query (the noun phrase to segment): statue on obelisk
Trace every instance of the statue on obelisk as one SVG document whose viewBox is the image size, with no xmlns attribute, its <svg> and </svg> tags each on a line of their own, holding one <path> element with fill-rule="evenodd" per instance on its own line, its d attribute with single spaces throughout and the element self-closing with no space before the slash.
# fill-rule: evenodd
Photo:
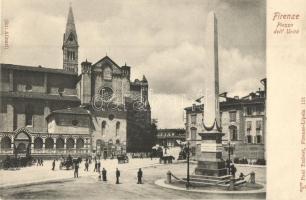
<svg viewBox="0 0 306 200">
<path fill-rule="evenodd" d="M 214 176 L 223 176 L 227 174 L 227 170 L 225 167 L 225 163 L 222 157 L 222 136 L 224 135 L 221 131 L 220 119 L 219 102 L 219 83 L 218 60 L 218 41 L 217 20 L 214 12 L 210 12 L 207 17 L 205 45 L 206 57 L 206 61 L 205 74 L 206 76 L 204 88 L 205 90 L 203 117 L 203 132 L 198 134 L 202 137 L 201 146 L 201 153 L 197 156 L 198 164 L 195 170 L 195 174 L 199 175 Z"/>
</svg>

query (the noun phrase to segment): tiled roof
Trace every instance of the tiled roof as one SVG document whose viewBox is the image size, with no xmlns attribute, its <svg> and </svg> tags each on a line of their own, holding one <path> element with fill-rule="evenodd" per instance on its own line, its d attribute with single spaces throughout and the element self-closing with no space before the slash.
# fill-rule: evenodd
<svg viewBox="0 0 306 200">
<path fill-rule="evenodd" d="M 74 72 L 67 71 L 62 69 L 58 69 L 42 67 L 27 66 L 21 65 L 7 64 L 1 63 L 0 66 L 1 69 L 12 69 L 17 70 L 30 71 L 41 72 L 54 73 L 61 74 L 72 75 L 77 76 L 78 74 Z"/>
<path fill-rule="evenodd" d="M 19 98 L 23 98 L 40 99 L 53 100 L 70 101 L 80 102 L 80 99 L 75 95 L 71 96 L 67 96 L 53 95 L 44 93 L 28 92 L 8 92 L 0 91 L 0 97 L 6 97 Z"/>
</svg>

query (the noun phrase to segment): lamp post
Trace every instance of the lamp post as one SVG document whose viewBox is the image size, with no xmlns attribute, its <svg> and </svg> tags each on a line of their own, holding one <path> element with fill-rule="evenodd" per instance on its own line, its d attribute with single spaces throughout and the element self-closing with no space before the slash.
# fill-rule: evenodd
<svg viewBox="0 0 306 200">
<path fill-rule="evenodd" d="M 228 155 L 229 163 L 231 159 L 230 160 L 231 149 L 230 151 L 231 146 L 229 145 L 231 145 L 229 140 L 228 145 Z"/>
</svg>

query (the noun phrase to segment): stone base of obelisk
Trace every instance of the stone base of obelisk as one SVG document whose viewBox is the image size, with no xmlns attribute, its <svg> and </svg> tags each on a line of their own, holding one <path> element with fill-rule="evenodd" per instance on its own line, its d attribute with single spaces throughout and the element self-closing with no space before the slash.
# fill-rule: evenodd
<svg viewBox="0 0 306 200">
<path fill-rule="evenodd" d="M 197 166 L 195 170 L 195 174 L 198 175 L 208 176 L 219 177 L 227 175 L 227 170 L 225 162 L 222 158 L 222 139 L 223 133 L 217 133 L 201 133 L 202 141 L 201 152 L 197 157 L 197 162 L 198 160 Z"/>
</svg>

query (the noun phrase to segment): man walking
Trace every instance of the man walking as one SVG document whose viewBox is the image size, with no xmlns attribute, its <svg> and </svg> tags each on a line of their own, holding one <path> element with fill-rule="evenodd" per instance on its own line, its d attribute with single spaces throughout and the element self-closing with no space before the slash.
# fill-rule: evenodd
<svg viewBox="0 0 306 200">
<path fill-rule="evenodd" d="M 97 170 L 97 161 L 95 160 L 94 172 L 98 171 Z"/>
<path fill-rule="evenodd" d="M 119 172 L 118 168 L 116 168 L 116 184 L 119 184 L 120 170 Z"/>
<path fill-rule="evenodd" d="M 234 165 L 233 163 L 231 166 L 231 172 L 233 177 L 235 178 L 235 175 L 237 170 L 235 166 Z"/>
<path fill-rule="evenodd" d="M 52 169 L 54 172 L 55 166 L 55 159 L 52 164 Z"/>
<path fill-rule="evenodd" d="M 83 171 L 88 171 L 88 167 L 89 167 L 88 161 L 86 161 L 85 164 L 85 170 Z"/>
<path fill-rule="evenodd" d="M 103 168 L 102 173 L 102 177 L 103 181 L 107 181 L 107 176 L 106 178 L 107 172 L 105 169 L 106 168 Z"/>
<path fill-rule="evenodd" d="M 97 170 L 99 174 L 100 172 L 101 165 L 100 161 L 100 159 L 97 164 Z"/>
<path fill-rule="evenodd" d="M 75 165 L 74 176 L 74 178 L 78 178 L 78 173 L 79 165 L 77 162 Z"/>
<path fill-rule="evenodd" d="M 142 184 L 142 179 L 143 173 L 141 169 L 140 167 L 137 173 L 137 176 L 138 180 L 137 184 Z"/>
</svg>

